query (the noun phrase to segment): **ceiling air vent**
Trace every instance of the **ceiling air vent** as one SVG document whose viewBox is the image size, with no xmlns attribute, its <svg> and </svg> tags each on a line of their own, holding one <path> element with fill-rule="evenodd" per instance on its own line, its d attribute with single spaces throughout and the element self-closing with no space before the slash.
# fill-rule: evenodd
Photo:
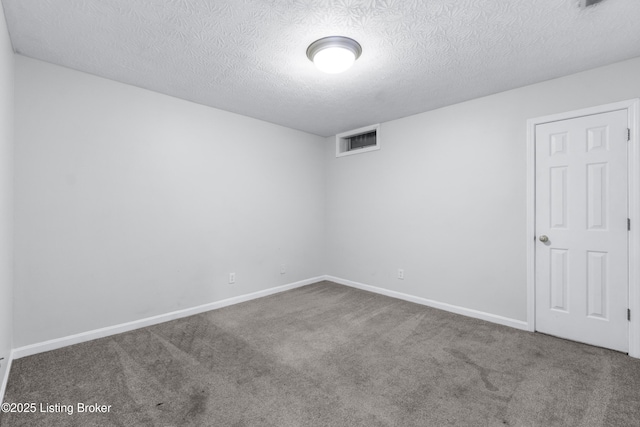
<svg viewBox="0 0 640 427">
<path fill-rule="evenodd" d="M 362 153 L 380 149 L 379 126 L 381 125 L 377 124 L 346 132 L 336 135 L 336 157 Z"/>
</svg>

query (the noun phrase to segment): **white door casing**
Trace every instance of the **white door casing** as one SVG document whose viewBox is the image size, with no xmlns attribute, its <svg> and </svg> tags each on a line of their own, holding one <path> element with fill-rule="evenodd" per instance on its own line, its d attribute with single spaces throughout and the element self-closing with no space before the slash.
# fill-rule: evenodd
<svg viewBox="0 0 640 427">
<path fill-rule="evenodd" d="M 537 125 L 535 130 L 536 162 L 536 286 L 536 330 L 561 337 L 626 352 L 628 351 L 628 322 L 627 317 L 628 297 L 627 174 L 627 111 L 620 110 Z"/>
<path fill-rule="evenodd" d="M 640 357 L 640 154 L 638 144 L 639 100 L 631 100 L 528 120 L 527 255 L 527 284 L 528 292 L 527 315 L 528 329 L 627 352 L 634 357 Z M 627 321 L 627 308 L 631 308 L 631 321 Z M 631 219 L 631 231 L 627 231 L 627 218 Z M 544 243 L 538 239 L 548 235 L 548 242 Z M 627 129 L 631 130 L 631 138 L 627 142 Z"/>
</svg>

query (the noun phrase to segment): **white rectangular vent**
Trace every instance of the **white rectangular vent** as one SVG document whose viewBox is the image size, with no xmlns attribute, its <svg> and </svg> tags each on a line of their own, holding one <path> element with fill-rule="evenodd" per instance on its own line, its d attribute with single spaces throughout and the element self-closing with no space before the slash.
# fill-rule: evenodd
<svg viewBox="0 0 640 427">
<path fill-rule="evenodd" d="M 381 125 L 377 124 L 346 132 L 336 135 L 336 157 L 362 153 L 380 149 L 379 126 Z"/>
</svg>

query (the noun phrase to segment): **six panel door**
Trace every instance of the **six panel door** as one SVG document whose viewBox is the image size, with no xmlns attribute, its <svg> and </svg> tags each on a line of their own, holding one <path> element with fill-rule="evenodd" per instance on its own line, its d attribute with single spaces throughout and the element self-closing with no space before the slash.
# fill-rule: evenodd
<svg viewBox="0 0 640 427">
<path fill-rule="evenodd" d="M 536 291 L 535 310 L 537 331 L 581 342 L 627 352 L 628 348 L 628 273 L 627 186 L 627 110 L 622 110 L 537 125 L 535 129 L 536 160 Z"/>
</svg>

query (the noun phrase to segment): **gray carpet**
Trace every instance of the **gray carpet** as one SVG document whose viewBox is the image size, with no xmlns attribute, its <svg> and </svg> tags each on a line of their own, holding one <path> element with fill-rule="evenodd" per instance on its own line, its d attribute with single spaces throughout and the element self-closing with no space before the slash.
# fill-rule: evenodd
<svg viewBox="0 0 640 427">
<path fill-rule="evenodd" d="M 13 361 L 5 401 L 73 405 L 74 413 L 7 414 L 0 415 L 1 426 L 506 426 L 640 426 L 640 361 L 623 354 L 542 335 L 533 334 L 330 283 L 322 282 L 249 302 L 174 321 Z M 75 412 L 77 403 L 112 405 L 109 413 L 95 414 Z"/>
</svg>

